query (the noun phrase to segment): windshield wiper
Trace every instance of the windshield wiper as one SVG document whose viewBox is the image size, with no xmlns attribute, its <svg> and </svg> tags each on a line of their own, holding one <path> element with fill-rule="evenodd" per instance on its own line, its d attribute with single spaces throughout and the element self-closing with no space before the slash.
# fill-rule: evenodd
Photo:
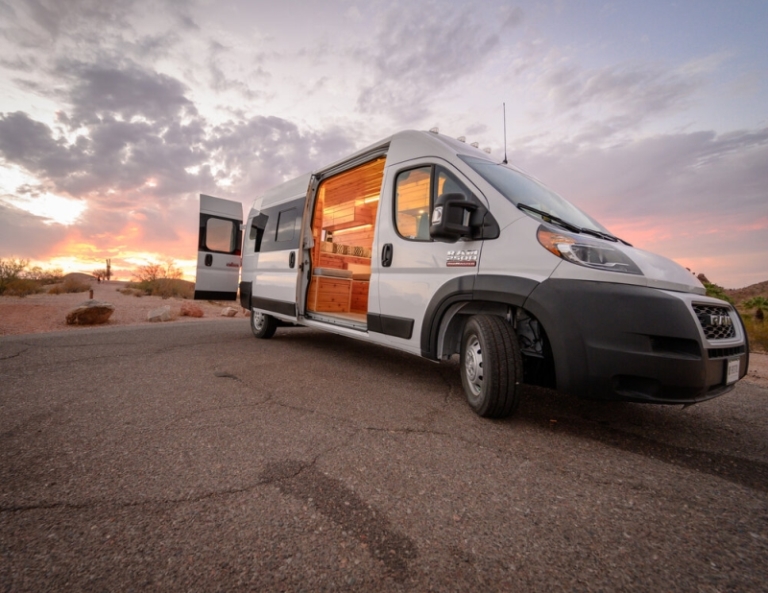
<svg viewBox="0 0 768 593">
<path fill-rule="evenodd" d="M 627 246 L 632 247 L 632 244 L 620 238 L 604 232 L 586 228 L 582 228 L 581 232 L 585 234 L 589 234 L 601 238 L 615 242 L 620 242 Z"/>
<path fill-rule="evenodd" d="M 600 238 L 615 242 L 617 242 L 620 240 L 614 236 L 604 232 L 592 229 L 586 228 L 582 228 L 581 231 L 582 233 L 594 236 Z"/>
<path fill-rule="evenodd" d="M 631 247 L 632 245 L 624 240 L 605 232 L 592 229 L 579 227 L 558 217 L 523 203 L 518 203 L 517 207 L 522 210 L 526 210 L 539 215 L 546 222 L 552 222 L 574 232 L 590 235 L 595 237 L 614 242 L 620 242 Z"/>
<path fill-rule="evenodd" d="M 574 232 L 582 232 L 581 228 L 558 217 L 523 203 L 518 203 L 517 205 L 518 209 L 529 211 L 539 215 L 546 222 L 552 222 Z"/>
</svg>

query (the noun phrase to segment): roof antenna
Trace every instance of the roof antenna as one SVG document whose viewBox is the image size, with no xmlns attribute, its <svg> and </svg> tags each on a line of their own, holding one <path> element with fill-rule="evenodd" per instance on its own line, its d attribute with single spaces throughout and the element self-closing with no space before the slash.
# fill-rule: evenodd
<svg viewBox="0 0 768 593">
<path fill-rule="evenodd" d="M 505 101 L 503 104 L 503 110 L 504 132 L 504 157 L 503 164 L 508 164 L 507 154 L 507 150 L 506 127 L 506 112 Z"/>
</svg>

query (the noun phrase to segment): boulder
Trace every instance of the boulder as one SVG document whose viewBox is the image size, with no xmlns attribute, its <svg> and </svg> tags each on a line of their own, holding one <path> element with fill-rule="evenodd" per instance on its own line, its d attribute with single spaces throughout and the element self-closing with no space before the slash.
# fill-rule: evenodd
<svg viewBox="0 0 768 593">
<path fill-rule="evenodd" d="M 236 308 L 231 307 L 227 307 L 222 310 L 221 316 L 232 317 L 236 316 L 238 312 Z"/>
<path fill-rule="evenodd" d="M 162 322 L 171 320 L 171 307 L 167 305 L 150 311 L 147 316 L 148 321 L 153 322 Z"/>
<path fill-rule="evenodd" d="M 180 312 L 182 316 L 188 316 L 198 318 L 204 317 L 204 312 L 202 308 L 194 303 L 184 302 L 181 306 L 181 310 Z"/>
<path fill-rule="evenodd" d="M 70 325 L 89 325 L 102 324 L 107 322 L 114 311 L 115 307 L 111 304 L 106 302 L 94 300 L 91 299 L 82 303 L 72 310 L 66 315 L 66 323 Z"/>
</svg>

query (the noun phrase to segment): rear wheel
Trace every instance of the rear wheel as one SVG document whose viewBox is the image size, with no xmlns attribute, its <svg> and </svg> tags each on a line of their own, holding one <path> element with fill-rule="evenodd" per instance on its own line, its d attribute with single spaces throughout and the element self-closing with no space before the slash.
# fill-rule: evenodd
<svg viewBox="0 0 768 593">
<path fill-rule="evenodd" d="M 475 315 L 466 322 L 462 340 L 460 371 L 463 385 L 469 404 L 479 416 L 491 418 L 502 418 L 510 415 L 517 409 L 519 401 L 519 387 L 522 380 L 522 359 L 517 338 L 511 326 L 499 317 L 488 315 Z"/>
<path fill-rule="evenodd" d="M 273 317 L 264 313 L 258 312 L 251 310 L 251 330 L 256 338 L 265 339 L 271 338 L 275 333 L 277 326 L 277 320 Z"/>
</svg>

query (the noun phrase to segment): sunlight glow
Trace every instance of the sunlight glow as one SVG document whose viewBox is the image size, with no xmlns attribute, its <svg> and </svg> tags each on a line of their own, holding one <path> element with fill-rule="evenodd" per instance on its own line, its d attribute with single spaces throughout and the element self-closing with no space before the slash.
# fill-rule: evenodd
<svg viewBox="0 0 768 593">
<path fill-rule="evenodd" d="M 56 223 L 69 226 L 78 222 L 81 216 L 87 209 L 86 201 L 72 199 L 45 193 L 32 198 L 22 197 L 6 197 L 7 202 L 20 209 L 45 219 L 45 224 L 52 224 Z"/>
</svg>

